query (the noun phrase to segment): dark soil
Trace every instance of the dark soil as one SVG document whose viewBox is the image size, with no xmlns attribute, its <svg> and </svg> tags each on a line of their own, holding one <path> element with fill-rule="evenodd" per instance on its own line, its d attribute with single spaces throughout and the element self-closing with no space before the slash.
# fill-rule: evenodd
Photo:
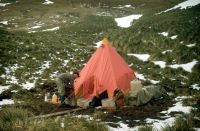
<svg viewBox="0 0 200 131">
<path fill-rule="evenodd" d="M 147 118 L 157 119 L 156 118 L 162 119 L 159 117 L 164 115 L 159 112 L 166 110 L 173 105 L 174 101 L 173 103 L 172 99 L 163 99 L 159 100 L 151 100 L 148 104 L 141 106 L 125 106 L 119 109 L 115 110 L 108 110 L 98 109 L 98 112 L 99 111 L 106 112 L 104 111 L 108 112 L 103 114 L 104 115 L 101 115 L 100 119 L 105 122 L 109 122 L 108 124 L 113 127 L 119 126 L 115 124 L 121 120 L 122 122 L 127 124 L 131 127 L 135 126 L 137 123 L 137 125 L 144 124 L 143 120 Z M 76 114 L 80 114 L 85 115 L 85 114 L 90 115 L 94 115 L 97 110 L 97 109 L 92 110 L 90 109 L 86 109 L 76 112 Z"/>
<path fill-rule="evenodd" d="M 10 89 L 3 91 L 0 95 L 0 101 L 3 99 L 11 99 L 13 92 L 12 93 Z"/>
</svg>

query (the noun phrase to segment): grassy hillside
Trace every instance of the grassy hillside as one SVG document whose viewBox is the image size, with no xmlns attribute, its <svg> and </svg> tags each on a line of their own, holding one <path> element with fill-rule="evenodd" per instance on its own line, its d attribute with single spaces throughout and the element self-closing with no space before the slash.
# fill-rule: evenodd
<svg viewBox="0 0 200 131">
<path fill-rule="evenodd" d="M 194 98 L 186 99 L 186 105 L 193 106 L 198 109 L 193 115 L 200 116 L 198 112 L 199 108 L 198 104 L 199 100 L 199 91 L 191 91 L 190 87 L 195 86 L 200 86 L 200 23 L 200 4 L 186 9 L 176 9 L 166 12 L 161 12 L 173 7 L 184 0 L 94 0 L 51 0 L 55 3 L 47 5 L 43 4 L 46 0 L 0 0 L 0 87 L 6 85 L 11 85 L 11 90 L 14 90 L 12 97 L 15 101 L 14 105 L 17 109 L 5 109 L 9 112 L 13 112 L 20 117 L 24 113 L 16 111 L 20 107 L 27 110 L 36 115 L 43 114 L 55 109 L 55 105 L 42 102 L 46 90 L 55 88 L 54 78 L 57 74 L 65 72 L 71 72 L 75 70 L 81 70 L 96 49 L 96 43 L 106 37 L 111 41 L 118 52 L 136 73 L 143 76 L 142 81 L 144 85 L 154 84 L 165 87 L 166 89 L 175 90 L 175 94 L 188 92 Z M 142 120 L 138 122 L 134 121 L 137 118 L 132 118 L 129 122 L 124 119 L 125 123 L 133 123 L 129 126 L 135 126 L 135 123 L 141 125 L 145 124 L 144 120 L 146 116 L 144 114 L 143 109 L 148 109 L 146 113 L 147 115 L 152 109 L 156 115 L 160 116 L 160 110 L 154 109 L 162 105 L 164 110 L 176 102 L 173 99 L 177 96 L 172 96 L 171 99 L 164 101 L 160 100 L 160 104 L 155 103 L 137 108 L 140 113 Z M 48 123 L 52 123 L 56 124 L 48 129 L 61 129 L 58 123 L 61 119 L 57 122 L 52 119 L 43 121 L 43 125 L 37 127 L 37 123 L 42 121 L 36 121 L 33 125 L 27 120 L 23 119 L 15 122 L 22 126 L 25 124 L 24 128 L 31 130 L 43 129 Z M 116 18 L 132 15 L 141 13 L 142 17 L 133 21 L 132 26 L 125 28 L 119 27 L 115 21 Z M 90 125 L 85 120 L 78 123 L 86 130 L 96 129 L 99 125 Z M 130 54 L 147 54 L 151 57 L 146 61 L 143 61 Z M 0 122 L 1 124 L 0 129 L 15 129 L 15 123 L 11 126 L 7 126 L 1 117 Z M 196 64 L 189 70 L 184 68 L 185 65 L 190 65 L 192 62 Z M 71 125 L 67 125 L 68 121 L 65 121 L 66 127 L 73 125 L 79 119 L 72 119 Z M 154 63 L 159 62 L 165 63 L 165 68 Z M 37 87 L 28 91 L 21 88 L 29 88 L 34 86 Z M 200 120 L 195 120 L 192 126 L 195 127 Z M 103 116 L 116 116 L 111 113 Z M 176 124 L 170 130 L 176 129 Z M 102 130 L 108 130 L 103 125 Z M 2 116 L 7 115 L 5 110 Z M 76 125 L 73 130 L 77 130 Z M 169 116 L 175 116 L 173 113 Z M 9 4 L 2 6 L 8 2 Z M 186 88 L 186 91 L 181 89 Z M 127 111 L 133 114 L 132 111 Z"/>
<path fill-rule="evenodd" d="M 187 72 L 181 68 L 175 69 L 167 67 L 162 69 L 157 65 L 153 64 L 152 61 L 165 61 L 166 65 L 179 64 L 184 64 L 195 60 L 199 61 L 199 57 L 200 25 L 200 20 L 199 15 L 200 5 L 188 9 L 182 10 L 178 9 L 157 15 L 155 14 L 174 6 L 181 0 L 173 1 L 164 1 L 160 0 L 146 1 L 133 1 L 129 0 L 123 1 L 118 0 L 110 1 L 103 1 L 101 0 L 93 2 L 87 0 L 83 1 L 54 1 L 55 3 L 51 5 L 43 5 L 43 1 L 26 1 L 22 0 L 18 2 L 2 0 L 3 3 L 12 2 L 12 4 L 1 8 L 1 21 L 8 21 L 8 25 L 1 25 L 1 33 L 0 37 L 1 45 L 1 58 L 0 60 L 1 64 L 0 71 L 1 75 L 0 80 L 0 84 L 7 84 L 12 83 L 13 79 L 19 83 L 33 82 L 33 81 L 52 78 L 57 73 L 78 69 L 80 70 L 90 57 L 95 50 L 94 43 L 99 41 L 105 37 L 110 39 L 117 50 L 129 64 L 133 63 L 132 69 L 143 74 L 147 78 L 146 82 L 151 79 L 159 81 L 161 85 L 179 87 L 183 86 L 188 87 L 193 84 L 199 84 L 199 63 L 194 66 L 192 73 Z M 135 21 L 130 28 L 122 28 L 117 26 L 113 18 L 125 16 L 132 14 L 140 14 L 144 15 L 139 20 Z M 127 56 L 127 53 L 146 54 L 150 55 L 149 61 L 143 62 L 132 56 Z M 45 31 L 43 30 L 59 26 L 59 30 L 53 31 Z M 131 8 L 115 8 L 126 4 L 132 5 Z M 168 37 L 160 35 L 161 32 L 169 32 Z M 177 39 L 169 39 L 173 35 L 177 35 Z M 161 53 L 167 50 L 173 51 L 165 54 Z M 186 47 L 190 44 L 197 44 L 193 47 Z M 103 12 L 110 15 L 97 15 Z M 44 66 L 47 64 L 48 68 Z M 63 65 L 66 61 L 67 63 Z"/>
</svg>

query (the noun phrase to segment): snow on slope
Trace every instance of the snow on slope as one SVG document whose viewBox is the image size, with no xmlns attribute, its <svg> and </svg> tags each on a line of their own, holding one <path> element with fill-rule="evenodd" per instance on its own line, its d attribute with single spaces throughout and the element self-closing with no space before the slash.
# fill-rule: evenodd
<svg viewBox="0 0 200 131">
<path fill-rule="evenodd" d="M 102 44 L 102 41 L 100 41 L 94 44 L 97 45 L 93 47 L 99 48 Z"/>
<path fill-rule="evenodd" d="M 200 90 L 200 85 L 198 84 L 194 84 L 189 87 L 190 88 L 197 90 Z"/>
<path fill-rule="evenodd" d="M 167 37 L 169 33 L 167 32 L 160 32 L 162 33 L 157 33 L 166 37 Z"/>
<path fill-rule="evenodd" d="M 150 56 L 149 54 L 126 54 L 129 56 L 135 56 L 136 57 L 140 60 L 145 62 L 146 60 L 147 62 Z"/>
<path fill-rule="evenodd" d="M 127 28 L 131 26 L 131 22 L 132 24 L 133 20 L 136 20 L 140 18 L 141 17 L 143 16 L 140 14 L 138 15 L 132 15 L 124 17 L 119 18 L 115 18 L 115 22 L 116 21 L 118 26 L 123 28 Z"/>
<path fill-rule="evenodd" d="M 49 5 L 47 4 L 51 4 L 55 3 L 49 0 L 44 0 L 46 1 L 42 4 Z"/>
<path fill-rule="evenodd" d="M 192 60 L 194 61 L 184 64 L 179 64 L 169 65 L 169 67 L 174 68 L 175 68 L 175 69 L 180 67 L 184 69 L 184 70 L 188 72 L 192 72 L 192 68 L 197 64 L 197 61 L 196 60 Z"/>
<path fill-rule="evenodd" d="M 180 67 L 180 68 L 184 68 L 182 69 L 188 72 L 192 72 L 192 68 L 197 64 L 197 61 L 196 60 L 192 60 L 194 61 L 184 64 L 180 64 L 166 65 L 166 62 L 162 61 L 152 61 L 155 65 L 159 65 L 161 68 L 165 68 L 166 66 L 176 69 Z"/>
<path fill-rule="evenodd" d="M 42 30 L 43 32 L 46 31 L 55 31 L 60 29 L 60 27 L 53 27 L 55 28 L 45 29 L 47 30 Z"/>
<path fill-rule="evenodd" d="M 155 65 L 159 65 L 161 68 L 165 68 L 167 66 L 175 69 L 179 68 L 179 67 L 184 69 L 184 70 L 188 72 L 192 72 L 192 68 L 199 62 L 196 60 L 192 60 L 194 61 L 184 64 L 180 64 L 166 65 L 166 62 L 162 61 L 152 61 Z M 149 60 L 150 55 L 148 54 L 130 54 L 130 53 L 126 55 L 130 56 L 134 56 L 138 58 L 140 60 L 144 62 Z"/>
<path fill-rule="evenodd" d="M 5 90 L 9 89 L 9 86 L 4 86 L 0 85 L 0 94 Z"/>
<path fill-rule="evenodd" d="M 5 105 L 15 104 L 14 103 L 14 101 L 10 99 L 2 99 L 4 100 L 0 101 L 0 106 Z"/>
<path fill-rule="evenodd" d="M 163 36 L 168 37 L 169 33 L 167 32 L 160 32 L 162 33 L 158 33 L 158 34 Z M 179 36 L 176 35 L 174 35 L 170 37 L 173 41 L 175 39 Z"/>
<path fill-rule="evenodd" d="M 161 12 L 160 12 L 155 15 L 160 14 L 164 12 L 167 12 L 175 9 L 179 9 L 177 8 L 181 9 L 192 8 L 190 7 L 195 6 L 199 4 L 200 4 L 200 0 L 188 0 L 186 1 L 185 1 L 181 3 L 180 3 L 177 5 L 171 8 Z"/>
<path fill-rule="evenodd" d="M 8 25 L 8 21 L 1 21 L 0 23 L 6 25 Z"/>
<path fill-rule="evenodd" d="M 190 44 L 185 46 L 189 47 L 193 47 L 197 45 L 195 44 Z"/>
<path fill-rule="evenodd" d="M 160 66 L 160 68 L 165 68 L 166 66 L 166 62 L 162 61 L 153 61 L 154 64 Z"/>
<path fill-rule="evenodd" d="M 0 3 L 0 7 L 4 7 L 11 4 L 12 3 Z"/>
</svg>

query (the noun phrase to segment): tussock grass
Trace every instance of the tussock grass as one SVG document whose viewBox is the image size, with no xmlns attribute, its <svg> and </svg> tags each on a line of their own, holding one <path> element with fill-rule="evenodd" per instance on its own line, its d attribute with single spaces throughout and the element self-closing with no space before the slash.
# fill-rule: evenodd
<svg viewBox="0 0 200 131">
<path fill-rule="evenodd" d="M 101 131 L 105 131 L 109 130 L 107 128 L 104 124 L 98 123 L 95 121 L 94 120 L 88 121 L 83 118 L 76 118 L 69 116 L 54 118 L 40 119 L 36 119 L 30 118 L 34 116 L 33 115 L 32 113 L 24 109 L 20 108 L 4 108 L 3 111 L 0 112 L 0 130 L 3 131 L 42 131 L 46 130 L 47 131 L 64 130 L 79 131 L 79 130 L 84 131 L 90 131 L 94 130 Z"/>
<path fill-rule="evenodd" d="M 0 113 L 0 130 L 5 131 L 18 131 L 16 130 L 21 131 L 26 130 L 27 124 L 28 126 L 29 121 L 30 120 L 26 119 L 30 117 L 34 115 L 30 112 L 24 109 L 20 108 L 16 108 L 12 107 L 13 108 L 7 108 L 3 109 Z"/>
<path fill-rule="evenodd" d="M 95 1 L 89 0 L 73 0 L 56 2 L 52 5 L 48 6 L 43 6 L 40 1 L 32 1 L 31 4 L 24 0 L 20 3 L 11 5 L 16 8 L 14 11 L 8 6 L 10 10 L 3 13 L 1 18 L 11 19 L 13 16 L 20 16 L 17 20 L 13 20 L 13 22 L 19 23 L 19 28 L 15 28 L 9 25 L 10 29 L 8 31 L 5 26 L 0 28 L 0 85 L 5 85 L 9 84 L 10 79 L 8 75 L 14 76 L 18 79 L 19 84 L 27 82 L 32 82 L 36 81 L 36 90 L 28 91 L 20 90 L 20 85 L 12 85 L 18 90 L 18 95 L 15 94 L 13 97 L 16 101 L 21 100 L 26 101 L 16 106 L 22 105 L 25 108 L 38 112 L 41 108 L 38 106 L 32 107 L 33 99 L 41 100 L 43 95 L 42 83 L 53 84 L 48 88 L 54 88 L 53 81 L 46 82 L 50 77 L 53 72 L 61 73 L 67 71 L 80 70 L 88 60 L 95 50 L 94 43 L 99 41 L 105 37 L 112 41 L 115 48 L 125 60 L 129 64 L 133 63 L 132 69 L 140 73 L 145 75 L 145 78 L 160 81 L 159 85 L 173 90 L 180 87 L 188 87 L 193 84 L 200 84 L 199 67 L 199 62 L 194 67 L 192 73 L 188 73 L 181 68 L 175 69 L 168 67 L 163 69 L 153 64 L 152 61 L 165 61 L 167 65 L 178 64 L 182 64 L 190 62 L 194 59 L 199 60 L 200 48 L 199 44 L 200 40 L 199 34 L 200 30 L 200 9 L 200 5 L 184 10 L 179 9 L 156 15 L 154 14 L 174 6 L 183 0 L 169 1 L 149 0 L 112 0 L 114 1 L 100 0 Z M 144 14 L 141 18 L 133 22 L 133 26 L 129 28 L 122 28 L 117 26 L 113 18 L 130 15 L 131 14 Z M 61 29 L 54 32 L 39 32 L 28 34 L 24 25 L 28 24 L 32 27 L 35 20 L 43 22 L 47 25 L 36 31 L 40 31 L 44 28 L 47 28 L 59 26 Z M 143 62 L 132 56 L 127 56 L 127 53 L 143 54 L 147 54 L 151 55 L 149 61 Z M 11 67 L 15 64 L 18 64 L 19 68 L 7 75 L 5 67 Z M 113 16 L 96 16 L 94 12 L 109 12 Z M 125 4 L 134 6 L 134 8 L 129 8 L 117 9 L 112 7 L 124 6 Z M 59 15 L 58 23 L 53 22 L 48 17 Z M 50 61 L 50 67 L 45 69 L 41 68 L 45 61 Z M 24 9 L 16 10 L 24 6 L 33 10 L 28 12 Z M 157 33 L 168 32 L 169 36 L 165 37 Z M 190 48 L 185 45 L 196 43 L 196 46 Z M 174 35 L 179 36 L 174 40 L 168 38 Z M 68 64 L 63 66 L 64 60 L 69 60 Z M 149 80 L 145 80 L 145 85 L 151 84 Z M 168 50 L 173 50 L 163 55 L 162 52 Z M 62 20 L 67 20 L 67 23 L 61 23 Z M 13 0 L 5 0 L 2 2 L 9 2 Z M 40 101 L 39 106 L 44 105 Z M 28 20 L 29 16 L 34 19 Z M 71 24 L 72 20 L 76 23 Z M 7 77 L 1 77 L 3 74 Z M 77 11 L 80 6 L 80 11 Z M 39 97 L 39 91 L 41 94 Z"/>
<path fill-rule="evenodd" d="M 158 15 L 154 15 L 154 14 L 173 6 L 183 0 L 169 1 L 165 1 L 164 4 L 156 0 L 150 2 L 145 0 L 141 1 L 137 0 L 133 1 L 128 0 L 124 1 L 120 0 L 108 1 L 101 0 L 97 1 L 85 0 L 83 1 L 77 0 L 65 2 L 57 3 L 50 6 L 44 6 L 45 11 L 42 17 L 58 14 L 62 17 L 61 19 L 67 18 L 71 15 L 72 19 L 78 23 L 72 24 L 60 24 L 60 30 L 53 32 L 38 32 L 29 34 L 23 30 L 7 31 L 3 28 L 0 29 L 0 40 L 2 44 L 0 46 L 0 63 L 3 63 L 0 67 L 0 74 L 5 74 L 5 67 L 18 63 L 19 69 L 10 74 L 17 78 L 19 83 L 22 83 L 28 81 L 38 81 L 43 82 L 43 79 L 48 79 L 54 71 L 58 71 L 58 73 L 67 71 L 80 70 L 90 57 L 95 50 L 94 43 L 102 39 L 106 36 L 113 42 L 113 45 L 126 61 L 128 63 L 133 63 L 132 69 L 142 73 L 149 78 L 161 81 L 161 85 L 169 84 L 168 87 L 178 87 L 183 86 L 187 87 L 195 83 L 199 84 L 199 76 L 197 72 L 199 71 L 199 64 L 195 66 L 192 73 L 188 73 L 181 69 L 170 69 L 168 68 L 162 69 L 155 65 L 150 61 L 155 60 L 161 60 L 171 64 L 175 63 L 180 64 L 190 62 L 194 59 L 199 60 L 199 43 L 194 47 L 188 48 L 186 44 L 197 43 L 200 41 L 199 34 L 199 5 L 185 10 L 176 10 Z M 116 26 L 115 17 L 130 15 L 131 14 L 144 14 L 139 20 L 134 21 L 133 26 L 127 29 L 121 28 Z M 151 55 L 149 62 L 143 62 L 127 55 L 127 53 L 149 54 Z M 87 13 L 89 12 L 83 8 L 89 8 L 97 12 L 111 12 L 112 16 L 96 16 L 95 14 Z M 30 8 L 33 8 L 33 12 L 29 12 L 34 18 L 37 13 L 36 9 L 42 6 L 40 1 L 34 1 Z M 169 78 L 178 79 L 179 74 L 190 78 L 188 79 L 184 78 L 185 86 L 178 81 L 168 81 Z M 44 69 L 41 74 L 35 73 L 41 70 L 41 67 L 44 61 L 50 61 L 50 66 L 48 69 Z M 74 11 L 66 12 L 62 9 L 64 5 L 68 5 L 66 10 L 81 6 L 81 12 Z M 115 7 L 127 4 L 129 4 L 136 8 L 130 8 L 116 9 L 107 7 Z M 0 77 L 0 84 L 8 84 L 9 78 Z M 157 34 L 165 31 L 169 33 L 168 37 Z M 63 67 L 63 60 L 70 60 L 68 64 Z M 173 35 L 179 35 L 175 40 L 168 38 Z M 161 53 L 166 50 L 172 50 L 174 51 L 164 54 Z M 21 14 L 27 15 L 26 11 L 21 10 Z M 24 6 L 28 3 L 24 1 L 24 3 L 20 6 Z M 60 10 L 56 8 L 57 5 L 60 9 Z M 51 7 L 51 11 L 47 10 Z"/>
<path fill-rule="evenodd" d="M 180 131 L 178 130 L 182 131 L 185 130 L 189 131 L 193 131 L 195 129 L 192 129 L 192 119 L 193 118 L 189 117 L 185 119 L 180 117 L 176 119 L 175 123 L 176 124 L 172 127 L 174 131 Z"/>
</svg>

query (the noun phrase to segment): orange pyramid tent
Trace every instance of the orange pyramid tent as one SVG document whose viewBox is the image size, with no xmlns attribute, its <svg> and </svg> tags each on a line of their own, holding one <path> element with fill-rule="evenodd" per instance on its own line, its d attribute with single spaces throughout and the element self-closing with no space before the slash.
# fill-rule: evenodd
<svg viewBox="0 0 200 131">
<path fill-rule="evenodd" d="M 74 83 L 75 96 L 77 97 L 92 98 L 93 96 L 97 96 L 106 90 L 107 90 L 108 96 L 112 97 L 114 92 L 117 88 L 121 89 L 126 93 L 129 91 L 130 87 L 130 81 L 136 78 L 134 73 L 129 67 L 123 59 L 111 45 L 107 39 L 105 38 L 102 42 L 102 46 L 98 48 L 97 49 L 89 60 L 88 62 L 81 71 L 80 73 L 80 77 L 75 80 Z"/>
</svg>

